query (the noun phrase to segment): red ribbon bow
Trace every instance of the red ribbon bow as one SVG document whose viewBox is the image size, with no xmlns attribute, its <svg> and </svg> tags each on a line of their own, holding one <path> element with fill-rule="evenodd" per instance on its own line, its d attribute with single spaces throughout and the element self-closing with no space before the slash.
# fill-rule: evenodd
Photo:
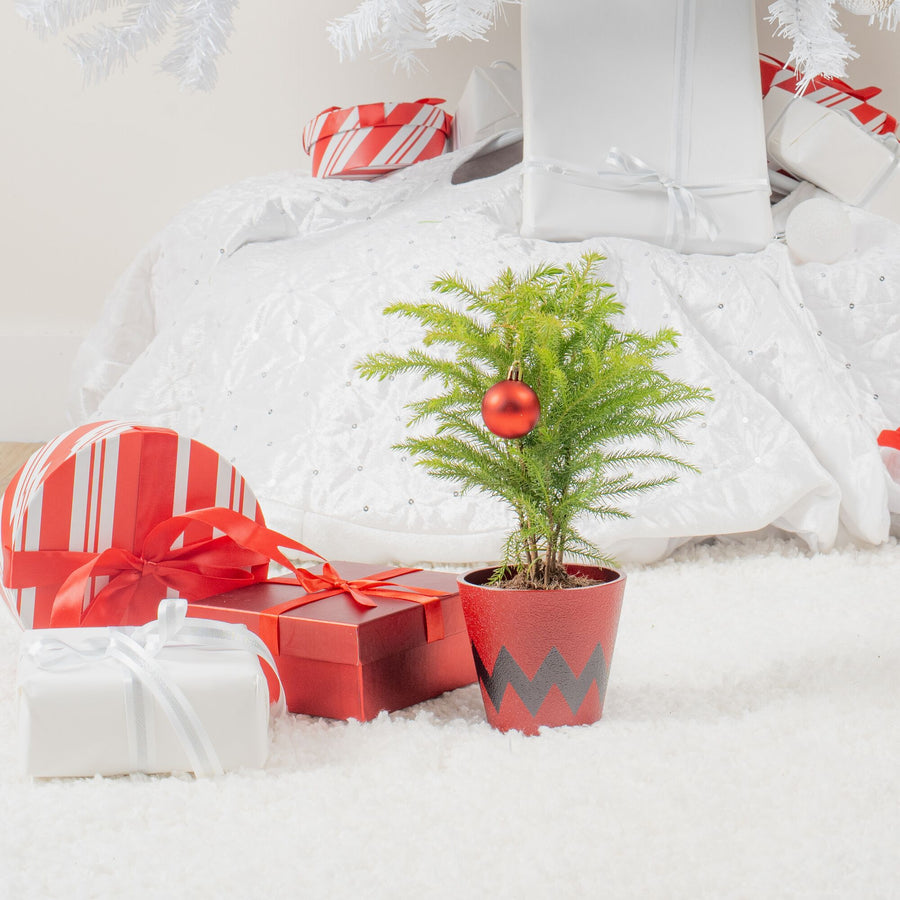
<svg viewBox="0 0 900 900">
<path fill-rule="evenodd" d="M 296 578 L 289 577 L 270 579 L 270 583 L 291 584 L 298 582 L 308 593 L 306 597 L 296 597 L 263 611 L 260 615 L 259 635 L 274 654 L 279 655 L 279 615 L 339 593 L 348 593 L 356 603 L 365 607 L 376 607 L 378 599 L 399 599 L 418 603 L 423 606 L 427 641 L 432 642 L 444 638 L 443 614 L 439 599 L 448 592 L 397 583 L 388 580 L 421 570 L 410 568 L 396 568 L 358 579 L 348 581 L 342 578 L 330 563 L 325 562 L 321 574 L 314 574 L 303 568 L 295 569 Z"/>
<path fill-rule="evenodd" d="M 309 548 L 263 526 L 234 510 L 211 507 L 176 515 L 157 524 L 146 536 L 138 553 L 115 547 L 98 552 L 56 551 L 27 551 L 17 553 L 12 588 L 62 583 L 53 601 L 50 618 L 50 627 L 76 627 L 80 625 L 140 624 L 155 618 L 161 584 L 189 600 L 197 600 L 257 582 L 251 568 L 273 561 L 297 572 L 279 548 L 289 548 L 322 558 Z M 222 531 L 223 536 L 177 548 L 171 546 L 192 522 L 204 523 Z M 110 577 L 110 581 L 92 599 L 87 608 L 82 608 L 88 580 L 100 576 Z"/>
<path fill-rule="evenodd" d="M 386 579 L 418 570 L 395 569 L 360 579 L 346 581 L 327 560 L 320 575 L 293 565 L 279 548 L 288 548 L 324 560 L 317 552 L 232 510 L 213 506 L 170 517 L 150 529 L 138 553 L 115 547 L 97 552 L 59 551 L 18 551 L 11 588 L 61 584 L 51 606 L 50 627 L 76 627 L 81 625 L 142 624 L 155 618 L 160 595 L 160 585 L 174 590 L 187 600 L 199 600 L 259 582 L 252 569 L 273 560 L 291 571 L 293 576 L 271 579 L 274 583 L 297 584 L 308 593 L 264 612 L 261 617 L 260 635 L 274 653 L 278 652 L 278 614 L 344 591 L 363 607 L 375 607 L 379 598 L 404 599 L 424 605 L 428 641 L 444 637 L 442 612 L 438 599 L 447 592 L 393 583 Z M 223 536 L 195 542 L 178 549 L 171 546 L 192 522 L 204 523 L 223 532 Z M 90 578 L 109 576 L 109 582 L 83 607 L 85 593 Z"/>
</svg>

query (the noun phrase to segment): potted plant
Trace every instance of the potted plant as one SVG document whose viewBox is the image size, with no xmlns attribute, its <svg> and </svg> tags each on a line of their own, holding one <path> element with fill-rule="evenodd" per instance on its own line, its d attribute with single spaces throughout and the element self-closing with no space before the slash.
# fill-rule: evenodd
<svg viewBox="0 0 900 900">
<path fill-rule="evenodd" d="M 520 277 L 508 269 L 483 290 L 457 277 L 441 277 L 432 286 L 437 296 L 423 303 L 396 302 L 384 312 L 417 321 L 425 330 L 423 343 L 401 355 L 384 352 L 368 355 L 357 367 L 366 379 L 414 373 L 439 387 L 433 396 L 410 403 L 411 427 L 430 419 L 437 423 L 433 434 L 409 436 L 399 446 L 436 477 L 502 498 L 515 512 L 518 526 L 507 538 L 501 563 L 468 573 L 460 579 L 460 591 L 488 720 L 496 727 L 535 733 L 541 725 L 584 724 L 600 718 L 626 578 L 578 529 L 586 517 L 621 518 L 629 515 L 616 505 L 623 497 L 661 487 L 693 467 L 662 447 L 686 443 L 678 428 L 712 398 L 707 390 L 671 379 L 655 365 L 677 350 L 677 334 L 669 328 L 651 334 L 618 329 L 615 322 L 624 309 L 597 271 L 604 257 L 586 253 L 576 265 L 540 265 Z"/>
</svg>

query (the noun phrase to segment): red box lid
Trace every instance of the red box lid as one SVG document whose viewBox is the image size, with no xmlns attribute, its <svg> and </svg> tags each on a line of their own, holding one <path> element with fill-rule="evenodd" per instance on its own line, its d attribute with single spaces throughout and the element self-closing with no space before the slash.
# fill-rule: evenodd
<svg viewBox="0 0 900 900">
<path fill-rule="evenodd" d="M 282 614 L 279 618 L 279 654 L 358 665 L 420 645 L 427 640 L 424 607 L 418 602 L 380 597 L 375 607 L 362 607 L 346 593 L 328 595 Z M 245 624 L 252 631 L 260 634 L 263 613 L 296 597 L 308 597 L 299 585 L 263 582 L 189 604 L 189 615 Z M 457 575 L 419 569 L 406 575 L 390 578 L 391 582 L 447 592 L 438 601 L 442 611 L 445 636 L 465 631 L 465 622 L 458 596 Z M 347 580 L 370 577 L 384 571 L 384 566 L 337 561 L 331 565 Z"/>
<path fill-rule="evenodd" d="M 332 107 L 322 111 L 305 125 L 302 135 L 303 148 L 308 155 L 317 142 L 345 132 L 367 127 L 399 127 L 415 123 L 424 110 L 429 110 L 445 102 L 442 98 L 422 98 L 411 102 L 389 103 L 381 102 L 364 104 L 342 108 Z M 453 117 L 442 110 L 437 110 L 434 116 L 429 116 L 429 125 L 449 136 Z"/>
</svg>

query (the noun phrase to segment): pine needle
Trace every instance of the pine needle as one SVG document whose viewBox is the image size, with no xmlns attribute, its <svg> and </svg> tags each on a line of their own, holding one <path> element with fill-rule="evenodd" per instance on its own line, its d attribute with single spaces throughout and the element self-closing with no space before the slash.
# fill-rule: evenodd
<svg viewBox="0 0 900 900">
<path fill-rule="evenodd" d="M 598 271 L 603 257 L 587 253 L 578 264 L 565 266 L 538 265 L 522 275 L 504 269 L 488 287 L 480 288 L 455 275 L 443 275 L 432 284 L 432 299 L 390 304 L 385 313 L 416 322 L 423 330 L 422 347 L 440 345 L 446 353 L 437 358 L 416 345 L 403 354 L 373 353 L 356 365 L 364 379 L 414 375 L 435 388 L 430 397 L 408 403 L 412 427 L 431 421 L 435 431 L 406 439 L 398 446 L 434 477 L 500 498 L 514 510 L 520 527 L 505 542 L 503 568 L 536 583 L 547 572 L 558 578 L 566 558 L 608 563 L 608 557 L 579 533 L 578 522 L 589 517 L 627 518 L 618 501 L 673 483 L 679 474 L 697 470 L 662 445 L 685 446 L 680 426 L 700 413 L 712 396 L 706 389 L 675 381 L 655 366 L 677 350 L 677 334 L 666 328 L 651 334 L 620 330 L 616 323 L 624 309 Z M 542 414 L 535 428 L 519 440 L 505 440 L 490 432 L 481 417 L 481 402 L 487 389 L 506 376 L 514 362 L 540 400 Z"/>
</svg>

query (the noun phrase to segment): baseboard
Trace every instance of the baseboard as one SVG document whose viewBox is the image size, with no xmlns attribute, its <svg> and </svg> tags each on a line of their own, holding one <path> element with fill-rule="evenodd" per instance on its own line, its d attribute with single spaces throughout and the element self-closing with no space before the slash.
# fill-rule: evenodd
<svg viewBox="0 0 900 900">
<path fill-rule="evenodd" d="M 82 339 L 81 334 L 4 334 L 0 335 L 0 384 L 3 388 L 0 422 L 0 442 L 44 442 L 70 427 L 65 410 L 69 376 L 76 351 Z"/>
</svg>

